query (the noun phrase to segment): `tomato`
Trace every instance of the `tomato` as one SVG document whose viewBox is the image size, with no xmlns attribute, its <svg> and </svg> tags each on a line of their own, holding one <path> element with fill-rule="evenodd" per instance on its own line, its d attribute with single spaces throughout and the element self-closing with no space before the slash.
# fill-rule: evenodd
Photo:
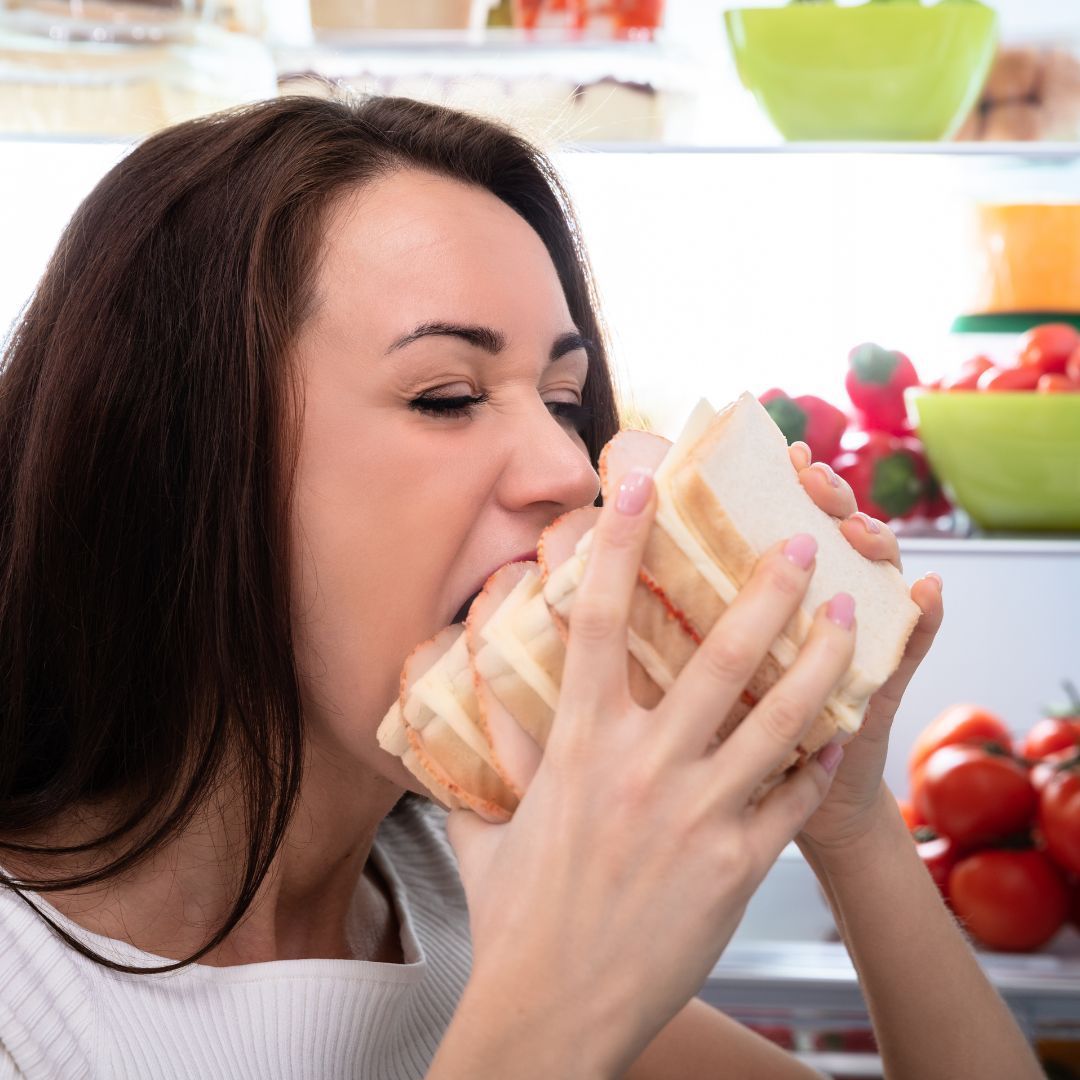
<svg viewBox="0 0 1080 1080">
<path fill-rule="evenodd" d="M 987 370 L 995 368 L 994 362 L 984 355 L 978 355 L 965 362 L 956 376 L 942 380 L 942 388 L 948 390 L 972 390 L 976 388 L 980 376 Z"/>
<path fill-rule="evenodd" d="M 1066 363 L 1066 373 L 1068 377 L 1078 384 L 1080 384 L 1080 347 L 1078 347 L 1070 356 Z"/>
<path fill-rule="evenodd" d="M 1074 747 L 1065 749 L 1049 752 L 1034 764 L 1029 773 L 1029 777 L 1036 790 L 1041 792 L 1053 777 L 1057 775 L 1063 766 L 1080 764 L 1080 749 Z"/>
<path fill-rule="evenodd" d="M 948 886 L 949 875 L 957 860 L 956 848 L 948 837 L 938 835 L 931 829 L 923 827 L 914 830 L 913 834 L 919 855 L 946 902 L 949 903 Z"/>
<path fill-rule="evenodd" d="M 1008 951 L 1025 951 L 1037 948 L 1049 941 L 1064 923 L 1068 911 L 1069 895 L 1065 880 L 1060 872 L 1041 851 L 990 849 L 973 854 L 958 862 L 950 874 L 948 885 L 954 911 L 974 937 L 990 948 Z"/>
<path fill-rule="evenodd" d="M 1022 348 L 1019 360 L 1021 366 L 1033 366 L 1044 372 L 1064 374 L 1070 356 L 1080 345 L 1080 334 L 1072 325 L 1057 323 L 1047 323 L 1033 328 L 1027 333 L 1021 343 Z"/>
<path fill-rule="evenodd" d="M 1020 755 L 1030 761 L 1039 760 L 1056 751 L 1072 749 L 1080 746 L 1080 731 L 1074 721 L 1062 718 L 1048 718 L 1038 721 L 1025 737 L 1019 751 Z"/>
<path fill-rule="evenodd" d="M 1045 373 L 1040 376 L 1036 386 L 1037 393 L 1073 393 L 1080 392 L 1080 384 L 1076 383 L 1066 375 L 1054 373 Z"/>
<path fill-rule="evenodd" d="M 901 799 L 897 799 L 897 803 L 906 826 L 909 830 L 913 830 L 926 823 L 921 819 L 911 800 Z"/>
<path fill-rule="evenodd" d="M 822 1052 L 843 1053 L 878 1053 L 878 1047 L 873 1030 L 866 1028 L 847 1028 L 817 1032 L 813 1039 L 814 1049 Z"/>
<path fill-rule="evenodd" d="M 979 377 L 977 389 L 987 391 L 1026 391 L 1035 389 L 1043 372 L 1035 365 L 1029 366 L 1018 366 L 995 371 L 989 370 Z"/>
<path fill-rule="evenodd" d="M 947 836 L 962 847 L 987 843 L 1026 829 L 1033 820 L 1038 807 L 1038 795 L 1030 781 L 1026 769 L 1010 757 L 990 753 L 980 747 L 952 745 L 940 748 L 925 762 L 922 775 L 922 807 L 929 823 L 938 834 Z"/>
<path fill-rule="evenodd" d="M 1080 769 L 1070 769 L 1060 772 L 1049 781 L 1040 793 L 1039 810 L 1039 826 L 1045 841 L 1048 854 L 1063 868 L 1075 874 L 1080 874 Z"/>
<path fill-rule="evenodd" d="M 752 1023 L 748 1023 L 744 1026 L 786 1050 L 794 1051 L 796 1047 L 793 1027 L 783 1025 L 771 1025 Z"/>
<path fill-rule="evenodd" d="M 910 774 L 936 750 L 943 746 L 957 744 L 978 744 L 993 743 L 1008 751 L 1012 751 L 1012 741 L 1007 727 L 1000 717 L 974 704 L 962 703 L 946 708 L 920 733 L 911 752 L 908 768 Z"/>
</svg>

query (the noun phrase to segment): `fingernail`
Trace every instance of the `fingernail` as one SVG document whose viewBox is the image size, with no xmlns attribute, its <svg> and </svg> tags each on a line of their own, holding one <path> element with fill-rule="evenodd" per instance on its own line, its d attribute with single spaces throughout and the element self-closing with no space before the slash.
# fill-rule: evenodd
<svg viewBox="0 0 1080 1080">
<path fill-rule="evenodd" d="M 817 549 L 817 542 L 811 534 L 797 534 L 788 541 L 783 550 L 784 555 L 797 566 L 805 570 L 809 568 L 814 559 Z"/>
<path fill-rule="evenodd" d="M 818 754 L 817 759 L 828 775 L 832 775 L 838 766 L 844 755 L 843 747 L 834 742 L 829 742 L 822 748 Z"/>
<path fill-rule="evenodd" d="M 851 515 L 851 518 L 860 521 L 868 532 L 872 534 L 880 534 L 882 526 L 879 521 L 863 512 L 859 511 Z"/>
<path fill-rule="evenodd" d="M 653 483 L 651 470 L 643 467 L 635 467 L 620 481 L 616 504 L 616 508 L 620 513 L 630 516 L 640 513 L 648 502 Z"/>
<path fill-rule="evenodd" d="M 936 572 L 931 571 L 925 574 L 924 577 L 932 579 L 937 583 L 939 591 L 943 591 L 943 578 Z"/>
<path fill-rule="evenodd" d="M 798 449 L 805 459 L 808 466 L 812 460 L 812 452 L 808 444 L 800 440 L 797 440 L 790 445 L 794 449 Z"/>
<path fill-rule="evenodd" d="M 843 629 L 848 630 L 852 628 L 854 620 L 855 600 L 851 595 L 844 591 L 835 595 L 828 603 L 826 613 L 828 618 Z"/>
<path fill-rule="evenodd" d="M 815 462 L 810 468 L 818 469 L 823 472 L 831 485 L 838 488 L 840 485 L 840 479 L 833 469 L 826 462 Z"/>
</svg>

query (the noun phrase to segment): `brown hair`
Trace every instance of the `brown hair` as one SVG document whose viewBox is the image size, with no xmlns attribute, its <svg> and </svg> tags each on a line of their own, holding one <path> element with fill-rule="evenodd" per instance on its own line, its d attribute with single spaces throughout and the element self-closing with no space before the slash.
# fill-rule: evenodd
<svg viewBox="0 0 1080 1080">
<path fill-rule="evenodd" d="M 578 329 L 598 344 L 583 395 L 593 414 L 584 438 L 593 463 L 619 423 L 588 262 L 566 193 L 545 156 L 511 130 L 460 112 L 397 97 L 343 103 L 296 97 L 273 100 L 179 124 L 147 138 L 104 177 L 75 213 L 27 309 L 7 340 L 0 376 L 0 851 L 23 861 L 111 851 L 103 866 L 82 874 L 1 877 L 75 949 L 119 971 L 168 971 L 192 962 L 220 943 L 245 914 L 280 847 L 303 774 L 303 721 L 291 643 L 287 524 L 299 399 L 286 358 L 307 311 L 327 206 L 346 188 L 403 167 L 425 169 L 486 188 L 518 212 L 542 238 L 554 262 Z M 246 808 L 246 843 L 229 916 L 196 954 L 162 968 L 133 968 L 101 958 L 45 916 L 21 890 L 65 890 L 108 880 L 146 858 L 179 832 L 226 777 Z M 125 812 L 107 831 L 83 843 L 59 846 L 29 841 L 65 812 L 103 800 L 119 800 Z"/>
</svg>

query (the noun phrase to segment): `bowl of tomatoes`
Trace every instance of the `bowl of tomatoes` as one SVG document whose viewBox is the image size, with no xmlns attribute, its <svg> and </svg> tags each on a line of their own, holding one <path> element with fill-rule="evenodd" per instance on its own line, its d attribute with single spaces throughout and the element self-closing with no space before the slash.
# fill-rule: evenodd
<svg viewBox="0 0 1080 1080">
<path fill-rule="evenodd" d="M 1047 323 L 1032 328 L 1021 340 L 1018 353 L 1006 363 L 996 363 L 983 354 L 969 359 L 960 370 L 925 387 L 911 388 L 904 393 L 911 419 L 935 473 L 950 498 L 984 529 L 1019 531 L 1080 531 L 1080 331 L 1066 323 Z"/>
<path fill-rule="evenodd" d="M 1001 717 L 977 705 L 963 702 L 946 708 L 918 737 L 909 757 L 910 798 L 901 804 L 925 866 L 947 902 L 977 943 L 995 951 L 1030 952 L 1047 944 L 1070 922 L 1080 929 L 1080 701 L 1069 683 L 1071 701 L 1035 725 L 1021 738 L 1015 738 Z"/>
</svg>

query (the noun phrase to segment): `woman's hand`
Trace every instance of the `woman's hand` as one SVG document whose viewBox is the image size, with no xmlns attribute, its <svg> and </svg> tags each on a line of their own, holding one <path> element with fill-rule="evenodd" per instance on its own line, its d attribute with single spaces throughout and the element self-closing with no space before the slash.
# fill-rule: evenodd
<svg viewBox="0 0 1080 1080">
<path fill-rule="evenodd" d="M 845 746 L 845 753 L 828 797 L 811 818 L 799 838 L 816 846 L 820 852 L 847 848 L 871 826 L 883 792 L 882 778 L 891 726 L 906 687 L 931 646 L 943 618 L 941 578 L 929 574 L 912 585 L 911 596 L 922 612 L 897 670 L 869 701 L 864 723 L 857 736 Z M 867 558 L 885 560 L 902 569 L 896 536 L 883 523 L 858 512 L 854 495 L 849 485 L 824 463 L 812 463 L 808 446 L 798 441 L 790 447 L 791 457 L 804 487 L 819 507 L 840 520 L 840 529 L 851 545 Z"/>
<path fill-rule="evenodd" d="M 783 766 L 851 662 L 854 638 L 839 614 L 844 604 L 822 606 L 796 661 L 718 749 L 709 749 L 716 730 L 804 596 L 813 568 L 814 543 L 808 536 L 777 545 L 760 559 L 754 574 L 699 647 L 658 706 L 648 711 L 632 701 L 627 678 L 627 625 L 630 602 L 657 499 L 648 475 L 636 488 L 646 505 L 633 510 L 633 473 L 622 488 L 623 513 L 611 501 L 603 507 L 573 611 L 558 707 L 547 748 L 510 823 L 494 825 L 463 809 L 449 814 L 448 829 L 467 894 L 474 948 L 472 1013 L 492 1039 L 505 1038 L 508 1024 L 526 1041 L 538 1023 L 551 1035 L 537 1053 L 551 1053 L 552 1038 L 572 1039 L 574 1053 L 603 1050 L 602 1075 L 619 1074 L 698 990 L 730 938 L 750 897 L 779 853 L 816 810 L 830 787 L 830 772 L 816 759 L 784 780 L 755 806 L 748 801 L 763 780 Z"/>
</svg>

